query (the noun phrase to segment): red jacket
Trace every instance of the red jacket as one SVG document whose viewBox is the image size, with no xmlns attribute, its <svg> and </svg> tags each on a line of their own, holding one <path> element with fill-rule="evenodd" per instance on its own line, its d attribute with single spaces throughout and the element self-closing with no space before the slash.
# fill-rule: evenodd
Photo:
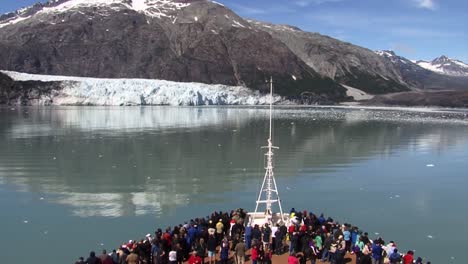
<svg viewBox="0 0 468 264">
<path fill-rule="evenodd" d="M 201 264 L 202 262 L 202 260 L 200 256 L 197 256 L 193 255 L 188 259 L 188 263 L 191 264 Z"/>
<path fill-rule="evenodd" d="M 258 259 L 258 250 L 255 246 L 254 248 L 252 248 L 251 254 L 251 258 L 253 261 Z"/>
<path fill-rule="evenodd" d="M 412 264 L 413 262 L 413 255 L 409 254 L 406 254 L 403 258 L 403 264 Z"/>
</svg>

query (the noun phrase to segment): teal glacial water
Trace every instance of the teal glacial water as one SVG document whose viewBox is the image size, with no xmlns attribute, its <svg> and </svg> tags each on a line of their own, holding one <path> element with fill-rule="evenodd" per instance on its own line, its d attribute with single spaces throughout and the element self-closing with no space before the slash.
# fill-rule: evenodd
<svg viewBox="0 0 468 264">
<path fill-rule="evenodd" d="M 252 210 L 263 177 L 264 149 L 268 128 L 266 107 L 55 107 L 13 108 L 0 108 L 0 194 L 2 263 L 72 263 L 80 256 L 86 257 L 90 250 L 112 249 L 128 239 L 138 239 L 160 227 L 177 224 L 196 217 L 205 216 L 216 210 L 230 210 L 240 207 Z M 285 211 L 293 207 L 331 216 L 337 221 L 353 223 L 374 237 L 381 236 L 387 241 L 395 240 L 402 251 L 415 250 L 417 255 L 436 263 L 466 263 L 468 234 L 468 112 L 426 109 L 294 108 L 281 107 L 274 111 L 274 144 L 280 147 L 275 156 L 276 178 Z"/>
</svg>

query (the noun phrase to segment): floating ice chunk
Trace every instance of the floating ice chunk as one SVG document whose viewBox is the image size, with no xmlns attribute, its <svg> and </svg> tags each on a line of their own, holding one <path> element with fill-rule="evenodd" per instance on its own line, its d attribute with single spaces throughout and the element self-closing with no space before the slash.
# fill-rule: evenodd
<svg viewBox="0 0 468 264">
<path fill-rule="evenodd" d="M 42 232 L 44 233 L 42 234 L 47 235 L 48 233 L 48 231 L 46 230 Z"/>
<path fill-rule="evenodd" d="M 30 222 L 28 220 L 24 220 L 24 221 L 22 222 L 26 224 Z"/>
<path fill-rule="evenodd" d="M 291 188 L 290 187 L 286 187 L 287 190 L 291 190 Z"/>
<path fill-rule="evenodd" d="M 291 77 L 295 80 L 297 80 L 297 77 L 295 75 L 291 75 Z"/>
<path fill-rule="evenodd" d="M 376 235 L 380 235 L 381 234 L 377 232 L 373 233 Z"/>
<path fill-rule="evenodd" d="M 427 238 L 432 239 L 433 239 L 433 236 L 431 235 L 427 235 Z"/>
<path fill-rule="evenodd" d="M 56 160 L 58 158 L 54 157 L 53 156 L 53 160 Z"/>
<path fill-rule="evenodd" d="M 104 246 L 104 242 L 103 244 L 101 241 L 100 246 Z"/>
<path fill-rule="evenodd" d="M 218 143 L 218 147 L 221 147 L 223 145 L 219 144 Z"/>
<path fill-rule="evenodd" d="M 234 129 L 233 131 L 232 129 L 232 132 L 236 132 L 238 131 Z"/>
<path fill-rule="evenodd" d="M 101 158 L 104 156 L 100 154 L 99 153 L 98 157 Z"/>
<path fill-rule="evenodd" d="M 40 200 L 44 200 L 44 197 L 40 197 Z"/>
<path fill-rule="evenodd" d="M 396 196 L 395 194 L 395 198 L 399 198 L 401 196 L 397 194 Z"/>
<path fill-rule="evenodd" d="M 436 165 L 432 164 L 427 164 L 426 167 L 434 167 Z"/>
<path fill-rule="evenodd" d="M 148 180 L 152 178 L 151 177 L 147 177 Z"/>
<path fill-rule="evenodd" d="M 243 168 L 244 173 L 247 169 L 245 168 Z"/>
</svg>

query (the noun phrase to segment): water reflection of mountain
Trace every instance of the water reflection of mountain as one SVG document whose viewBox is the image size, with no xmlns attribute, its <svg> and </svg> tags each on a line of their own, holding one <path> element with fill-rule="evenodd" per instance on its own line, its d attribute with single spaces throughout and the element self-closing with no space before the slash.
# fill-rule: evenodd
<svg viewBox="0 0 468 264">
<path fill-rule="evenodd" d="M 178 206 L 205 202 L 210 193 L 222 193 L 254 187 L 263 175 L 262 169 L 263 155 L 258 147 L 264 145 L 267 126 L 265 119 L 265 110 L 237 108 L 191 108 L 151 107 L 145 108 L 44 108 L 24 110 L 13 115 L 0 112 L 1 119 L 8 121 L 0 124 L 1 139 L 0 160 L 0 183 L 16 185 L 19 190 L 50 194 L 53 202 L 70 206 L 73 214 L 81 216 L 114 216 L 157 214 Z M 398 113 L 391 112 L 355 111 L 321 109 L 317 110 L 289 110 L 277 112 L 274 139 L 280 149 L 277 156 L 277 177 L 295 176 L 300 170 L 320 176 L 324 172 L 383 155 L 393 155 L 402 150 L 440 152 L 467 142 L 468 126 L 459 120 L 451 122 L 436 116 L 418 117 L 412 123 L 404 118 L 398 121 Z"/>
</svg>

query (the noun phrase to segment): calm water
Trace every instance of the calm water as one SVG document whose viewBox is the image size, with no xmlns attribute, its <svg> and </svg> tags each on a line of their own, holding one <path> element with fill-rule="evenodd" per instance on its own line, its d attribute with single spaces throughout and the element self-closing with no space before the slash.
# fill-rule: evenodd
<svg viewBox="0 0 468 264">
<path fill-rule="evenodd" d="M 196 108 L 152 107 L 67 107 L 45 108 L 0 108 L 0 208 L 1 212 L 0 241 L 2 263 L 31 263 L 41 259 L 41 263 L 72 263 L 80 256 L 86 256 L 90 250 L 111 249 L 129 239 L 138 239 L 155 229 L 220 210 L 243 208 L 252 209 L 263 177 L 263 155 L 260 146 L 266 145 L 267 123 L 267 110 L 263 108 L 207 107 Z M 373 236 L 381 235 L 387 240 L 396 240 L 402 250 L 415 249 L 417 256 L 429 258 L 434 263 L 466 263 L 468 242 L 468 113 L 463 111 L 451 112 L 420 112 L 416 111 L 315 108 L 275 109 L 274 143 L 280 147 L 276 154 L 276 177 L 285 210 L 295 207 L 329 215 L 341 222 L 350 222 L 369 232 Z"/>
</svg>

